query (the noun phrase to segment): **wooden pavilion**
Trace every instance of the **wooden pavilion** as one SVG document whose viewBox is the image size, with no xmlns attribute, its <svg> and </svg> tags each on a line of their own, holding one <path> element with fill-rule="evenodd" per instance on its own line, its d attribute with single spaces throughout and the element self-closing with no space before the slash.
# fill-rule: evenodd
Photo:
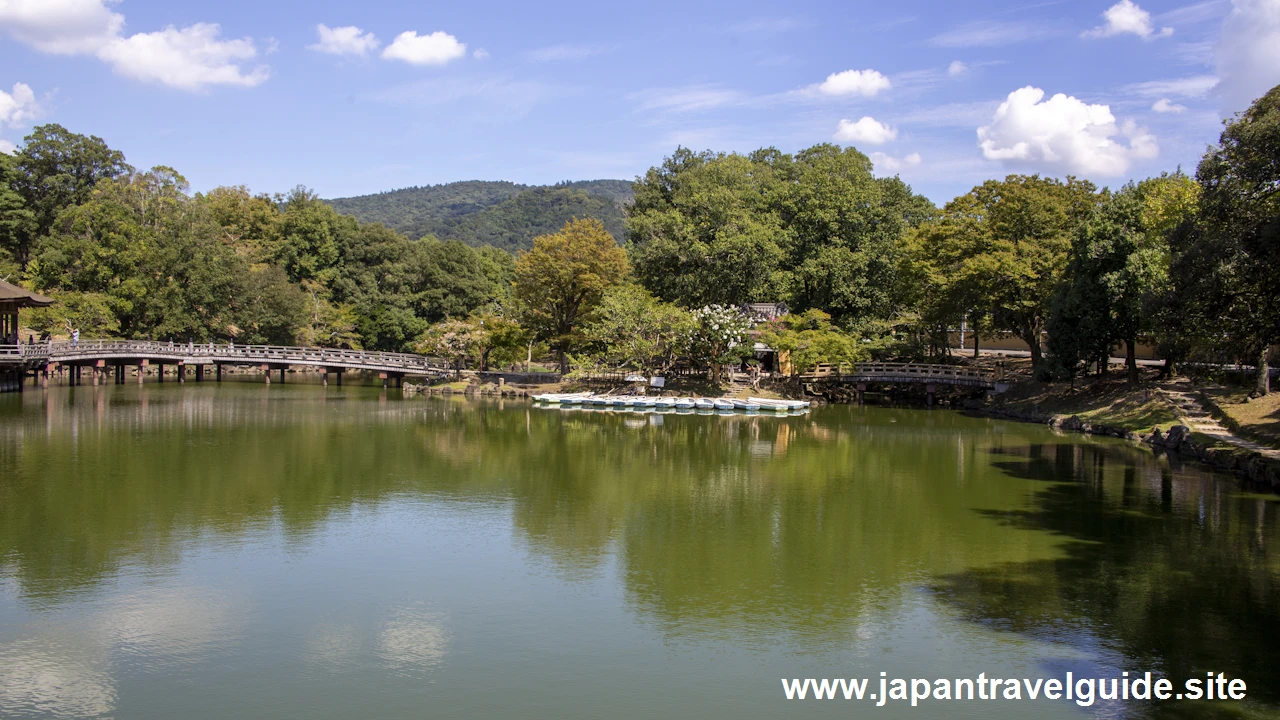
<svg viewBox="0 0 1280 720">
<path fill-rule="evenodd" d="M 0 345 L 15 345 L 20 344 L 19 331 L 19 310 L 28 307 L 44 307 L 52 304 L 55 300 L 29 291 L 0 278 Z"/>
</svg>

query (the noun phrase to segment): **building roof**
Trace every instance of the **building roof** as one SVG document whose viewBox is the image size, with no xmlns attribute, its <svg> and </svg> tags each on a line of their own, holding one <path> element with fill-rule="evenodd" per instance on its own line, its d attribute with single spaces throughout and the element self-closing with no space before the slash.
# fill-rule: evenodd
<svg viewBox="0 0 1280 720">
<path fill-rule="evenodd" d="M 0 278 L 0 305 L 9 305 L 14 304 L 18 307 L 41 307 L 50 305 L 54 303 L 53 299 L 26 290 Z"/>
</svg>

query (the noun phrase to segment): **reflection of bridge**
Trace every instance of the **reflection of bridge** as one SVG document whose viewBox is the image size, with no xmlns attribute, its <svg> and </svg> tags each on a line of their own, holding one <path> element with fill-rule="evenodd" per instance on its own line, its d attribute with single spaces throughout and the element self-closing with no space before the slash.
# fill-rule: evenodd
<svg viewBox="0 0 1280 720">
<path fill-rule="evenodd" d="M 850 365 L 838 365 L 822 364 L 816 366 L 813 372 L 802 374 L 801 379 L 806 382 L 855 384 L 859 403 L 863 401 L 865 391 L 870 384 L 924 384 L 931 405 L 938 386 L 946 385 L 987 390 L 1000 390 L 1004 383 L 997 373 L 961 366 L 911 363 L 858 363 Z"/>
<path fill-rule="evenodd" d="M 143 341 L 87 340 L 78 343 L 60 342 L 34 345 L 0 346 L 0 366 L 17 377 L 18 388 L 28 372 L 35 372 L 46 385 L 50 376 L 66 371 L 70 384 L 80 384 L 86 367 L 95 385 L 112 375 L 116 384 L 125 383 L 126 367 L 137 366 L 137 381 L 141 384 L 149 366 L 156 366 L 158 379 L 163 382 L 165 365 L 175 365 L 178 382 L 185 381 L 187 368 L 193 368 L 195 381 L 203 381 L 206 366 L 213 366 L 216 379 L 221 380 L 223 365 L 260 367 L 270 384 L 270 371 L 277 370 L 283 383 L 285 369 L 291 366 L 318 367 L 327 385 L 329 374 L 334 374 L 339 385 L 345 370 L 376 371 L 385 385 L 390 381 L 397 384 L 406 376 L 443 376 L 451 370 L 445 361 L 415 354 L 300 347 Z"/>
</svg>

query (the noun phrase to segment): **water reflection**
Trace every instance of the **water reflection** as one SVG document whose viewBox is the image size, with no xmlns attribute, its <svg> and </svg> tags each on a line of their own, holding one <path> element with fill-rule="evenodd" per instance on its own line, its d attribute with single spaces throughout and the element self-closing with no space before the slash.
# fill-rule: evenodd
<svg viewBox="0 0 1280 720">
<path fill-rule="evenodd" d="M 6 577 L 24 617 L 76 617 L 78 651 L 53 636 L 0 636 L 0 711 L 37 708 L 55 716 L 110 713 L 115 697 L 110 662 L 145 668 L 230 653 L 249 636 L 244 619 L 259 611 L 288 627 L 291 603 L 319 604 L 312 593 L 344 577 L 311 579 L 271 610 L 259 610 L 252 591 L 217 582 L 181 583 L 173 579 L 206 553 L 284 552 L 280 564 L 343 545 L 334 527 L 360 527 L 363 519 L 432 508 L 456 518 L 429 551 L 477 563 L 496 552 L 475 545 L 492 534 L 473 528 L 476 516 L 500 517 L 517 550 L 560 582 L 588 587 L 616 578 L 623 609 L 670 641 L 831 652 L 877 644 L 882 624 L 924 591 L 938 614 L 954 614 L 981 628 L 1064 646 L 1095 662 L 1182 674 L 1211 668 L 1246 678 L 1269 709 L 1276 701 L 1278 658 L 1274 501 L 1240 495 L 1234 481 L 1158 460 L 1143 448 L 937 412 L 832 407 L 801 417 L 709 417 L 542 411 L 527 406 L 435 398 L 406 401 L 358 388 L 191 386 L 184 388 L 78 388 L 0 400 L 0 583 Z M 297 650 L 303 665 L 336 675 L 362 670 L 422 678 L 467 655 L 456 615 L 422 599 L 439 590 L 429 583 L 394 598 L 377 597 L 376 614 L 354 617 L 339 612 L 296 620 Z M 362 556 L 362 569 L 391 586 L 419 582 L 404 557 Z M 135 589 L 115 587 L 121 577 L 159 578 Z M 268 595 L 262 578 L 246 587 Z"/>
</svg>

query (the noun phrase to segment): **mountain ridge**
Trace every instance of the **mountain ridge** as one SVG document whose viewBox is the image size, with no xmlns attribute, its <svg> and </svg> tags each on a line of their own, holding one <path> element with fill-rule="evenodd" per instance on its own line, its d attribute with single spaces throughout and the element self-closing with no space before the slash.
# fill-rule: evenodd
<svg viewBox="0 0 1280 720">
<path fill-rule="evenodd" d="M 531 247 L 534 237 L 556 231 L 573 217 L 599 219 L 616 240 L 622 241 L 625 205 L 633 199 L 632 182 L 623 180 L 600 179 L 581 181 L 567 181 L 551 185 L 525 185 L 504 181 L 469 180 L 426 186 L 415 186 L 360 196 L 324 200 L 340 213 L 354 216 L 362 222 L 379 222 L 412 238 L 432 235 L 443 240 L 456 239 L 473 246 L 491 245 L 513 252 Z"/>
</svg>

